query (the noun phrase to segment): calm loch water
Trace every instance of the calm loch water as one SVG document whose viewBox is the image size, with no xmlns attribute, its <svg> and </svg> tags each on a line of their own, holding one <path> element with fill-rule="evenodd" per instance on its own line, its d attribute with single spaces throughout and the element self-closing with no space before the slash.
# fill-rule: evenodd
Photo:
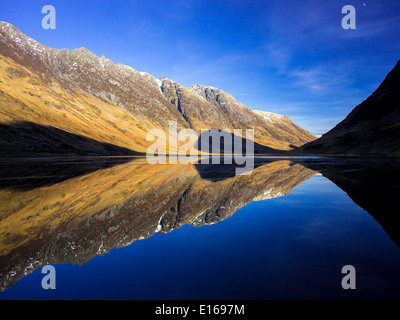
<svg viewBox="0 0 400 320">
<path fill-rule="evenodd" d="M 400 166 L 397 160 L 373 160 L 318 158 L 257 158 L 252 174 L 235 176 L 232 166 L 182 165 L 147 165 L 145 158 L 87 158 L 83 159 L 20 162 L 3 160 L 0 166 L 0 299 L 389 299 L 400 298 L 400 225 L 396 205 L 400 189 Z M 56 271 L 56 290 L 43 290 L 42 285 L 42 266 L 52 264 Z M 351 264 L 356 270 L 356 290 L 342 289 L 342 268 Z"/>
</svg>

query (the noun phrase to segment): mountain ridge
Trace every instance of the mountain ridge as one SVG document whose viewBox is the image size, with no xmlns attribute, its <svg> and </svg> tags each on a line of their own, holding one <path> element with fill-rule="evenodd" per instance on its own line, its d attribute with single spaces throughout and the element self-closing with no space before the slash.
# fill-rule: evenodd
<svg viewBox="0 0 400 320">
<path fill-rule="evenodd" d="M 138 152 L 145 152 L 150 143 L 146 139 L 146 133 L 151 129 L 167 130 L 169 121 L 176 121 L 178 130 L 190 127 L 198 132 L 203 129 L 255 129 L 255 142 L 263 146 L 278 150 L 290 150 L 314 139 L 313 135 L 296 125 L 287 123 L 278 130 L 277 126 L 272 127 L 250 109 L 237 101 L 231 95 L 216 88 L 197 85 L 188 88 L 165 77 L 157 78 L 146 72 L 140 72 L 129 66 L 114 63 L 104 56 L 99 57 L 86 48 L 82 47 L 77 49 L 53 49 L 43 45 L 25 35 L 9 23 L 0 22 L 0 94 L 3 107 L 0 113 L 0 123 L 31 122 L 46 126 L 53 126 L 61 130 L 105 143 L 109 143 Z"/>
</svg>

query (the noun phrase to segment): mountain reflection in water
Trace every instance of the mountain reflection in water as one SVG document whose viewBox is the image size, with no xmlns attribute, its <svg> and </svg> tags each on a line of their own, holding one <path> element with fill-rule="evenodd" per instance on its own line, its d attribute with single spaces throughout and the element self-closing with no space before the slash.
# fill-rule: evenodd
<svg viewBox="0 0 400 320">
<path fill-rule="evenodd" d="M 167 233 L 186 224 L 197 226 L 216 223 L 230 217 L 240 208 L 255 200 L 267 199 L 289 194 L 293 189 L 311 177 L 318 171 L 339 186 L 360 206 L 369 212 L 385 229 L 395 243 L 399 246 L 399 221 L 394 212 L 386 209 L 392 207 L 399 192 L 399 164 L 394 161 L 387 163 L 380 161 L 338 160 L 315 158 L 256 158 L 254 171 L 247 175 L 232 175 L 232 165 L 173 164 L 169 165 L 148 165 L 145 158 L 116 158 L 82 161 L 18 164 L 1 165 L 0 198 L 0 290 L 5 290 L 24 276 L 45 265 L 70 263 L 84 264 L 98 255 L 103 255 L 113 248 L 124 247 L 139 239 L 145 239 L 156 233 Z"/>
</svg>

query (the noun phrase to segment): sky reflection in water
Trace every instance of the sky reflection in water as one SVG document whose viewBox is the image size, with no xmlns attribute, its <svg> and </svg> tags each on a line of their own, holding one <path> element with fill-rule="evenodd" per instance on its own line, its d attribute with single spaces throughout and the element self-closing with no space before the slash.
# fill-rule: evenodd
<svg viewBox="0 0 400 320">
<path fill-rule="evenodd" d="M 45 291 L 41 287 L 41 267 L 24 277 L 0 294 L 0 299 L 26 298 L 43 299 L 259 299 L 345 299 L 362 298 L 391 299 L 400 297 L 400 249 L 375 219 L 351 200 L 347 194 L 328 179 L 318 174 L 307 172 L 302 181 L 286 190 L 283 185 L 293 181 L 293 171 L 284 180 L 268 180 L 273 189 L 264 186 L 264 190 L 278 197 L 246 203 L 232 215 L 224 215 L 224 202 L 236 189 L 232 189 L 216 198 L 218 209 L 213 217 L 202 217 L 202 225 L 185 211 L 185 201 L 190 201 L 195 206 L 199 206 L 190 197 L 210 196 L 242 182 L 236 176 L 218 181 L 207 181 L 192 175 L 190 185 L 178 202 L 183 214 L 181 219 L 185 222 L 185 212 L 190 216 L 193 226 L 187 222 L 169 230 L 165 224 L 165 234 L 148 233 L 149 238 L 136 241 L 121 248 L 115 248 L 101 256 L 97 255 L 81 266 L 71 263 L 54 263 L 57 273 L 57 289 Z M 348 264 L 353 265 L 357 272 L 357 290 L 343 290 L 341 286 L 341 268 Z M 284 176 L 290 170 L 300 170 L 288 161 L 268 163 L 267 175 Z M 247 186 L 253 189 L 262 184 L 262 171 L 266 165 L 255 168 L 260 184 Z M 196 191 L 196 183 L 203 189 L 216 188 L 209 194 Z M 127 165 L 121 164 L 117 171 L 123 171 Z M 240 185 L 241 191 L 246 189 L 245 183 Z M 279 196 L 279 192 L 291 194 Z M 164 168 L 162 175 L 170 169 Z M 210 225 L 203 223 L 209 219 Z M 147 207 L 149 213 L 153 208 Z"/>
</svg>

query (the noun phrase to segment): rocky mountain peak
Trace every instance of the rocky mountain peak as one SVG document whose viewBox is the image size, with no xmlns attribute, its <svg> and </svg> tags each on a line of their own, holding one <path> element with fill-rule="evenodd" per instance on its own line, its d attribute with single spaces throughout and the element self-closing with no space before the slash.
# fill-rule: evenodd
<svg viewBox="0 0 400 320">
<path fill-rule="evenodd" d="M 255 129 L 255 142 L 261 146 L 266 146 L 268 150 L 287 150 L 314 139 L 312 135 L 292 123 L 282 122 L 278 125 L 279 117 L 277 117 L 274 126 L 237 100 L 231 95 L 215 87 L 198 85 L 188 88 L 166 77 L 157 78 L 146 72 L 140 72 L 129 66 L 114 63 L 104 56 L 99 57 L 84 46 L 77 49 L 53 49 L 45 46 L 30 38 L 8 23 L 0 22 L 0 57 L 8 67 L 0 70 L 0 80 L 8 84 L 4 89 L 6 109 L 1 117 L 0 122 L 15 119 L 48 125 L 57 126 L 63 130 L 67 128 L 70 132 L 128 148 L 139 143 L 142 151 L 146 149 L 146 132 L 153 127 L 168 129 L 169 120 L 176 120 L 178 129 L 191 128 L 199 132 L 204 129 Z M 15 107 L 15 100 L 23 106 L 24 112 Z"/>
<path fill-rule="evenodd" d="M 2 42 L 8 43 L 14 45 L 20 49 L 24 51 L 24 53 L 31 56 L 35 56 L 39 54 L 47 53 L 50 49 L 42 45 L 35 40 L 29 37 L 22 33 L 19 29 L 12 25 L 6 22 L 0 22 L 0 37 Z"/>
<path fill-rule="evenodd" d="M 291 121 L 290 117 L 288 116 L 270 112 L 257 110 L 253 110 L 253 112 L 260 116 L 266 121 L 270 122 L 276 120 L 274 121 L 281 120 L 286 120 Z"/>
</svg>

